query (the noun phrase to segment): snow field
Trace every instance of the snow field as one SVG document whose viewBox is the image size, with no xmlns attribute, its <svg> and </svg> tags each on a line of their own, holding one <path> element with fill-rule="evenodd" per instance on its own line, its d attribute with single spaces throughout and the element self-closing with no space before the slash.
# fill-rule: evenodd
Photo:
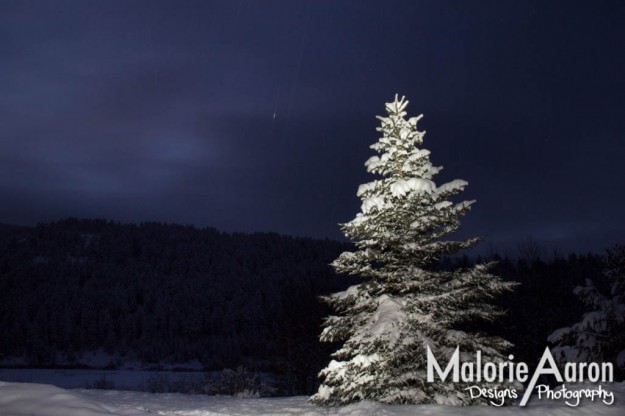
<svg viewBox="0 0 625 416">
<path fill-rule="evenodd" d="M 313 416 L 318 415 L 363 416 L 367 415 L 400 416 L 406 415 L 465 416 L 497 416 L 510 415 L 543 416 L 572 416 L 585 415 L 608 416 L 622 416 L 625 412 L 625 383 L 614 383 L 603 386 L 615 393 L 615 402 L 611 407 L 600 403 L 583 402 L 579 407 L 570 407 L 561 402 L 554 402 L 531 400 L 527 407 L 514 406 L 502 408 L 487 406 L 453 407 L 441 405 L 384 405 L 369 401 L 361 402 L 342 407 L 320 407 L 307 403 L 308 397 L 267 398 L 245 399 L 228 396 L 187 395 L 179 394 L 155 394 L 125 391 L 87 390 L 67 390 L 44 384 L 0 382 L 0 416 L 134 416 L 139 415 L 204 416 L 231 415 L 235 416 L 260 415 L 296 415 Z M 573 384 L 567 387 L 574 388 Z"/>
</svg>

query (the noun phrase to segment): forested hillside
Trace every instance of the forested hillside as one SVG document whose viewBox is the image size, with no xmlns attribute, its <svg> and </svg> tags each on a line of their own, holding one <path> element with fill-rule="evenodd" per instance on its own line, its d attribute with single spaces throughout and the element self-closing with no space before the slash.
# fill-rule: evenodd
<svg viewBox="0 0 625 416">
<path fill-rule="evenodd" d="M 21 357 L 31 366 L 72 365 L 83 352 L 104 350 L 116 358 L 108 364 L 115 366 L 135 360 L 156 365 L 199 360 L 207 370 L 241 366 L 287 375 L 293 393 L 310 393 L 314 388 L 316 373 L 328 362 L 333 346 L 318 343 L 321 321 L 329 312 L 317 296 L 341 290 L 354 283 L 354 279 L 335 275 L 328 264 L 349 246 L 344 243 L 267 234 L 228 234 L 209 228 L 151 223 L 137 225 L 95 220 L 66 220 L 32 227 L 0 225 L 0 358 Z M 539 258 L 501 259 L 494 271 L 505 279 L 523 283 L 518 289 L 498 300 L 509 314 L 491 329 L 514 342 L 516 359 L 532 362 L 537 359 L 547 343 L 546 338 L 553 330 L 579 318 L 581 304 L 571 291 L 588 277 L 602 283 L 602 258 L 597 255 L 554 256 L 548 261 Z M 442 267 L 470 264 L 469 258 L 444 261 Z"/>
<path fill-rule="evenodd" d="M 59 360 L 71 363 L 77 353 L 103 348 L 111 354 L 118 353 L 121 360 L 135 358 L 150 363 L 199 361 L 208 368 L 224 368 L 246 363 L 250 366 L 264 365 L 274 368 L 300 361 L 314 365 L 318 332 L 323 311 L 317 300 L 317 295 L 348 285 L 348 280 L 336 278 L 327 264 L 346 247 L 341 243 L 267 234 L 246 235 L 221 233 L 213 229 L 151 223 L 136 225 L 119 224 L 100 220 L 69 220 L 27 228 L 3 226 L 0 239 L 0 353 L 5 356 L 23 356 L 34 366 L 53 365 Z"/>
</svg>

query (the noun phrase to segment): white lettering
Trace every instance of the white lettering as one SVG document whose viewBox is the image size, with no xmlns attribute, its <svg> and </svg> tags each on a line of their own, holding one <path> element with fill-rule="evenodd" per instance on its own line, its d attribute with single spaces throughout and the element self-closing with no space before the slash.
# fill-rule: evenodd
<svg viewBox="0 0 625 416">
<path fill-rule="evenodd" d="M 428 344 L 427 349 L 427 382 L 434 382 L 434 377 L 433 370 L 435 369 L 439 376 L 442 381 L 446 381 L 445 380 L 449 374 L 453 369 L 453 374 L 452 378 L 453 382 L 459 382 L 459 345 L 455 350 L 444 372 L 443 372 L 431 350 Z"/>
<path fill-rule="evenodd" d="M 554 359 L 548 347 L 547 346 L 532 377 L 524 394 L 519 406 L 526 406 L 526 405 L 540 375 L 546 375 L 551 374 L 555 376 L 557 381 L 561 383 L 563 382 L 562 377 L 558 369 Z M 550 367 L 546 369 L 544 368 L 546 363 L 549 363 Z"/>
</svg>

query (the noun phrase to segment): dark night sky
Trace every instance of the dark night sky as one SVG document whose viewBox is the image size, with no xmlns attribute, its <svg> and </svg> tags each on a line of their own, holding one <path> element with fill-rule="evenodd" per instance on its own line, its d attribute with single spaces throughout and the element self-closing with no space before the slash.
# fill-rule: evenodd
<svg viewBox="0 0 625 416">
<path fill-rule="evenodd" d="M 225 231 L 273 231 L 286 234 L 336 238 L 341 235 L 336 223 L 350 220 L 358 210 L 357 185 L 371 179 L 363 165 L 377 136 L 375 114 L 384 114 L 384 104 L 397 92 L 410 98 L 409 115 L 424 114 L 425 143 L 434 164 L 446 166 L 438 181 L 461 178 L 471 183 L 463 197 L 478 200 L 464 221 L 462 235 L 483 235 L 486 246 L 513 247 L 517 241 L 531 238 L 564 251 L 598 251 L 615 242 L 625 242 L 625 162 L 625 1 L 340 1 L 170 1 L 0 1 L 0 9 L 0 223 L 31 224 L 68 217 L 101 217 L 125 222 L 160 221 L 216 227 Z"/>
</svg>

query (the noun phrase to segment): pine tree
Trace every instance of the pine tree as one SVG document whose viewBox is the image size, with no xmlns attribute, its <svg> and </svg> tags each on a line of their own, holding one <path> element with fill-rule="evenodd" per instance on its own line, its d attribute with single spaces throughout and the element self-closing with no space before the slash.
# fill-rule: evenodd
<svg viewBox="0 0 625 416">
<path fill-rule="evenodd" d="M 591 279 L 587 279 L 584 286 L 579 286 L 574 289 L 574 293 L 581 299 L 589 311 L 584 314 L 581 321 L 574 324 L 569 327 L 560 328 L 549 336 L 548 341 L 558 345 L 551 350 L 555 359 L 561 362 L 612 362 L 616 364 L 615 373 L 617 379 L 625 379 L 625 246 L 618 245 L 613 248 L 606 250 L 604 273 L 609 285 L 609 295 L 602 293 Z"/>
<path fill-rule="evenodd" d="M 501 292 L 512 289 L 515 283 L 506 283 L 489 272 L 490 264 L 479 264 L 469 268 L 447 271 L 436 267 L 441 257 L 472 247 L 478 242 L 478 237 L 459 241 L 442 241 L 443 237 L 458 229 L 460 218 L 467 212 L 474 201 L 455 203 L 448 200 L 468 186 L 466 181 L 456 179 L 437 187 L 432 178 L 443 168 L 431 165 L 428 150 L 420 148 L 425 132 L 417 130 L 417 123 L 422 116 L 405 119 L 408 100 L 396 96 L 394 102 L 385 104 L 388 117 L 379 117 L 382 138 L 370 147 L 380 154 L 365 161 L 366 170 L 383 178 L 359 186 L 357 194 L 362 200 L 361 210 L 351 222 L 340 225 L 345 234 L 354 241 L 357 250 L 343 253 L 331 264 L 337 273 L 360 276 L 364 281 L 343 291 L 322 298 L 338 313 L 325 319 L 321 340 L 328 342 L 344 341 L 343 346 L 333 354 L 334 359 L 319 375 L 325 380 L 310 401 L 325 405 L 340 405 L 365 399 L 388 403 L 428 403 L 469 404 L 474 403 L 461 383 L 426 381 L 426 346 L 430 347 L 441 363 L 446 363 L 458 345 L 461 351 L 461 360 L 474 359 L 474 352 L 481 349 L 483 360 L 502 360 L 500 350 L 511 346 L 505 340 L 462 330 L 462 325 L 475 319 L 492 320 L 501 314 L 488 301 Z"/>
</svg>

